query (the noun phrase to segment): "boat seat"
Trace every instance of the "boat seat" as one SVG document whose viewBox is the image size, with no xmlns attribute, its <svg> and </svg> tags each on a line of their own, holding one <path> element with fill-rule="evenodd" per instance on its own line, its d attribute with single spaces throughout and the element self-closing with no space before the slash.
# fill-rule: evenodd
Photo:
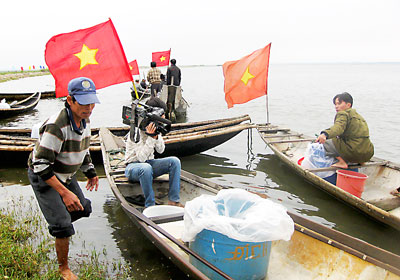
<svg viewBox="0 0 400 280">
<path fill-rule="evenodd" d="M 129 182 L 128 178 L 125 177 L 125 175 L 120 173 L 121 174 L 114 175 L 114 181 L 118 183 L 125 183 Z M 160 176 L 153 179 L 153 182 L 168 182 L 169 180 L 169 176 L 168 174 L 164 174 Z"/>
</svg>

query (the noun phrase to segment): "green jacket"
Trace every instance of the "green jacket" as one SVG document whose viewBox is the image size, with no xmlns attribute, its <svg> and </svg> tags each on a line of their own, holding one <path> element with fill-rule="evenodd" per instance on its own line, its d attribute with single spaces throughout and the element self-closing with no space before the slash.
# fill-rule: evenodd
<svg viewBox="0 0 400 280">
<path fill-rule="evenodd" d="M 355 163 L 361 163 L 369 161 L 374 154 L 374 147 L 369 138 L 369 131 L 367 123 L 362 116 L 357 113 L 355 109 L 351 108 L 344 111 L 337 112 L 333 126 L 323 131 L 328 134 L 327 139 L 332 139 L 333 142 L 339 154 L 345 161 Z"/>
</svg>

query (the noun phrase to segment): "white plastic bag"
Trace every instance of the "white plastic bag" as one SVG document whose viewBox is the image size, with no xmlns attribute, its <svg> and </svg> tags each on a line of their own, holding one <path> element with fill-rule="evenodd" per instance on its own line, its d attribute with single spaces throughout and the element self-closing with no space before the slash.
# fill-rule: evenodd
<svg viewBox="0 0 400 280">
<path fill-rule="evenodd" d="M 306 154 L 303 161 L 302 162 L 301 166 L 307 169 L 320 168 L 329 167 L 334 163 L 335 159 L 336 158 L 326 156 L 325 150 L 322 143 L 309 143 L 306 152 Z M 325 178 L 330 176 L 334 174 L 336 172 L 334 171 L 322 171 L 320 172 L 315 172 L 316 175 L 322 178 Z"/>
<path fill-rule="evenodd" d="M 186 203 L 185 207 L 184 222 L 184 228 L 182 236 L 182 240 L 186 242 L 194 241 L 197 234 L 206 229 L 220 233 L 238 241 L 249 242 L 262 242 L 282 239 L 288 241 L 291 237 L 294 231 L 294 223 L 283 206 L 267 199 L 264 199 L 255 194 L 250 193 L 242 189 L 222 189 L 216 196 L 206 195 L 202 195 Z"/>
</svg>

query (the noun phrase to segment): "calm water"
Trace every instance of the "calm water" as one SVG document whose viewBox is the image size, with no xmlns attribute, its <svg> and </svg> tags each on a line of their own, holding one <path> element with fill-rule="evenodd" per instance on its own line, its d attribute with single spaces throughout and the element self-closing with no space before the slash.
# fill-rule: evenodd
<svg viewBox="0 0 400 280">
<path fill-rule="evenodd" d="M 400 147 L 399 134 L 400 120 L 397 116 L 397 112 L 400 107 L 400 79 L 400 64 L 325 64 L 289 65 L 271 65 L 269 77 L 269 121 L 309 135 L 314 135 L 332 124 L 335 112 L 331 97 L 346 90 L 354 96 L 354 108 L 368 121 L 371 138 L 375 146 L 375 155 L 399 163 Z M 384 225 L 378 223 L 304 181 L 279 161 L 259 138 L 256 130 L 250 133 L 244 132 L 222 145 L 199 155 L 183 158 L 182 163 L 184 169 L 223 185 L 249 189 L 263 189 L 271 198 L 284 204 L 289 210 L 297 213 L 386 249 L 400 254 L 397 232 Z M 146 277 L 163 279 L 169 278 L 178 278 L 179 273 L 130 223 L 110 191 L 106 180 L 102 179 L 99 193 L 86 193 L 97 207 L 92 218 L 76 223 L 77 231 L 81 234 L 76 238 L 82 238 L 98 247 L 107 246 L 111 256 L 123 258 L 132 261 L 136 278 L 141 279 Z M 266 98 L 262 97 L 228 110 L 224 99 L 222 67 L 182 67 L 182 84 L 184 97 L 189 103 L 187 122 L 249 114 L 254 123 L 266 123 Z M 99 90 L 102 104 L 97 105 L 91 118 L 92 126 L 121 126 L 121 107 L 130 103 L 129 82 Z M 1 121 L 0 126 L 7 127 L 30 127 L 63 107 L 63 101 L 54 99 L 41 100 L 35 111 L 27 115 Z M 34 91 L 54 89 L 54 82 L 51 76 L 32 78 L 0 84 L 0 92 Z M 29 195 L 30 189 L 22 186 L 28 185 L 23 167 L 9 168 L 4 163 L 0 168 L 0 179 L 14 185 L 0 190 L 9 193 L 23 192 Z M 98 173 L 104 173 L 101 166 L 97 166 Z"/>
</svg>

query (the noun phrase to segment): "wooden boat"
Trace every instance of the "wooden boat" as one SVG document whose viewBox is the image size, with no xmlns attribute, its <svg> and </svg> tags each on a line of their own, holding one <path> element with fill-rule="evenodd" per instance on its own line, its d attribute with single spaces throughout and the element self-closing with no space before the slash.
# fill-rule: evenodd
<svg viewBox="0 0 400 280">
<path fill-rule="evenodd" d="M 172 124 L 172 129 L 168 134 L 164 136 L 166 147 L 165 152 L 161 156 L 167 156 L 171 155 L 180 156 L 187 156 L 202 152 L 214 147 L 227 141 L 242 131 L 253 126 L 249 123 L 242 123 L 250 120 L 249 115 L 244 115 L 237 117 L 188 123 L 182 123 Z M 20 162 L 26 162 L 29 154 L 33 149 L 36 139 L 30 137 L 31 133 L 31 129 L 21 128 L 7 129 L 0 129 L 0 156 L 7 161 Z M 99 128 L 93 128 L 90 150 L 94 162 L 102 162 L 99 135 Z M 110 128 L 113 134 L 123 137 L 129 132 L 130 126 L 116 127 Z"/>
<path fill-rule="evenodd" d="M 1 93 L 0 91 L 0 99 L 1 99 L 5 98 L 6 100 L 10 99 L 11 100 L 20 100 L 25 99 L 35 93 L 30 92 L 28 94 L 27 92 L 23 92 L 9 93 L 5 92 Z M 47 98 L 54 98 L 56 97 L 54 89 L 53 91 L 41 91 L 41 97 L 42 99 Z"/>
<path fill-rule="evenodd" d="M 9 117 L 29 111 L 35 108 L 39 101 L 41 97 L 41 93 L 37 92 L 22 100 L 18 101 L 14 101 L 9 104 L 10 108 L 0 108 L 0 116 L 1 118 L 5 118 Z"/>
<path fill-rule="evenodd" d="M 360 198 L 344 190 L 332 183 L 317 176 L 315 172 L 327 171 L 331 170 L 336 171 L 336 168 L 332 167 L 315 169 L 306 169 L 297 163 L 305 154 L 308 143 L 315 140 L 315 137 L 309 137 L 286 128 L 270 125 L 259 125 L 257 128 L 260 135 L 263 140 L 281 160 L 294 170 L 298 174 L 313 184 L 326 191 L 335 197 L 358 209 L 373 218 L 400 231 L 400 198 L 389 193 L 399 187 L 400 177 L 400 165 L 374 157 L 368 162 L 362 165 L 350 165 L 349 168 L 358 168 L 359 172 L 366 174 L 368 178 L 365 183 L 364 190 Z"/>
<path fill-rule="evenodd" d="M 400 279 L 400 256 L 394 254 L 376 247 L 363 241 L 311 221 L 293 213 L 289 213 L 295 223 L 295 232 L 289 241 L 273 241 L 267 276 L 269 280 L 276 279 L 325 279 L 331 277 L 338 279 L 362 279 L 363 275 L 368 275 L 369 279 Z M 105 128 L 100 130 L 101 143 L 105 172 L 111 188 L 115 196 L 119 201 L 123 209 L 132 221 L 157 248 L 180 269 L 187 275 L 194 279 L 210 279 L 189 261 L 189 256 L 196 258 L 215 271 L 218 269 L 189 248 L 180 238 L 183 230 L 183 214 L 161 215 L 149 218 L 142 214 L 143 207 L 136 203 L 137 197 L 141 195 L 141 189 L 138 183 L 129 182 L 124 176 L 124 166 L 122 162 L 124 155 L 124 148 L 121 140 Z M 215 194 L 224 187 L 182 170 L 181 177 L 181 202 L 184 203 L 201 194 Z M 156 178 L 153 186 L 157 203 L 161 205 L 167 203 L 168 183 L 167 178 Z M 224 272 L 229 274 L 229 270 Z M 233 279 L 226 275 L 228 279 Z"/>
</svg>

